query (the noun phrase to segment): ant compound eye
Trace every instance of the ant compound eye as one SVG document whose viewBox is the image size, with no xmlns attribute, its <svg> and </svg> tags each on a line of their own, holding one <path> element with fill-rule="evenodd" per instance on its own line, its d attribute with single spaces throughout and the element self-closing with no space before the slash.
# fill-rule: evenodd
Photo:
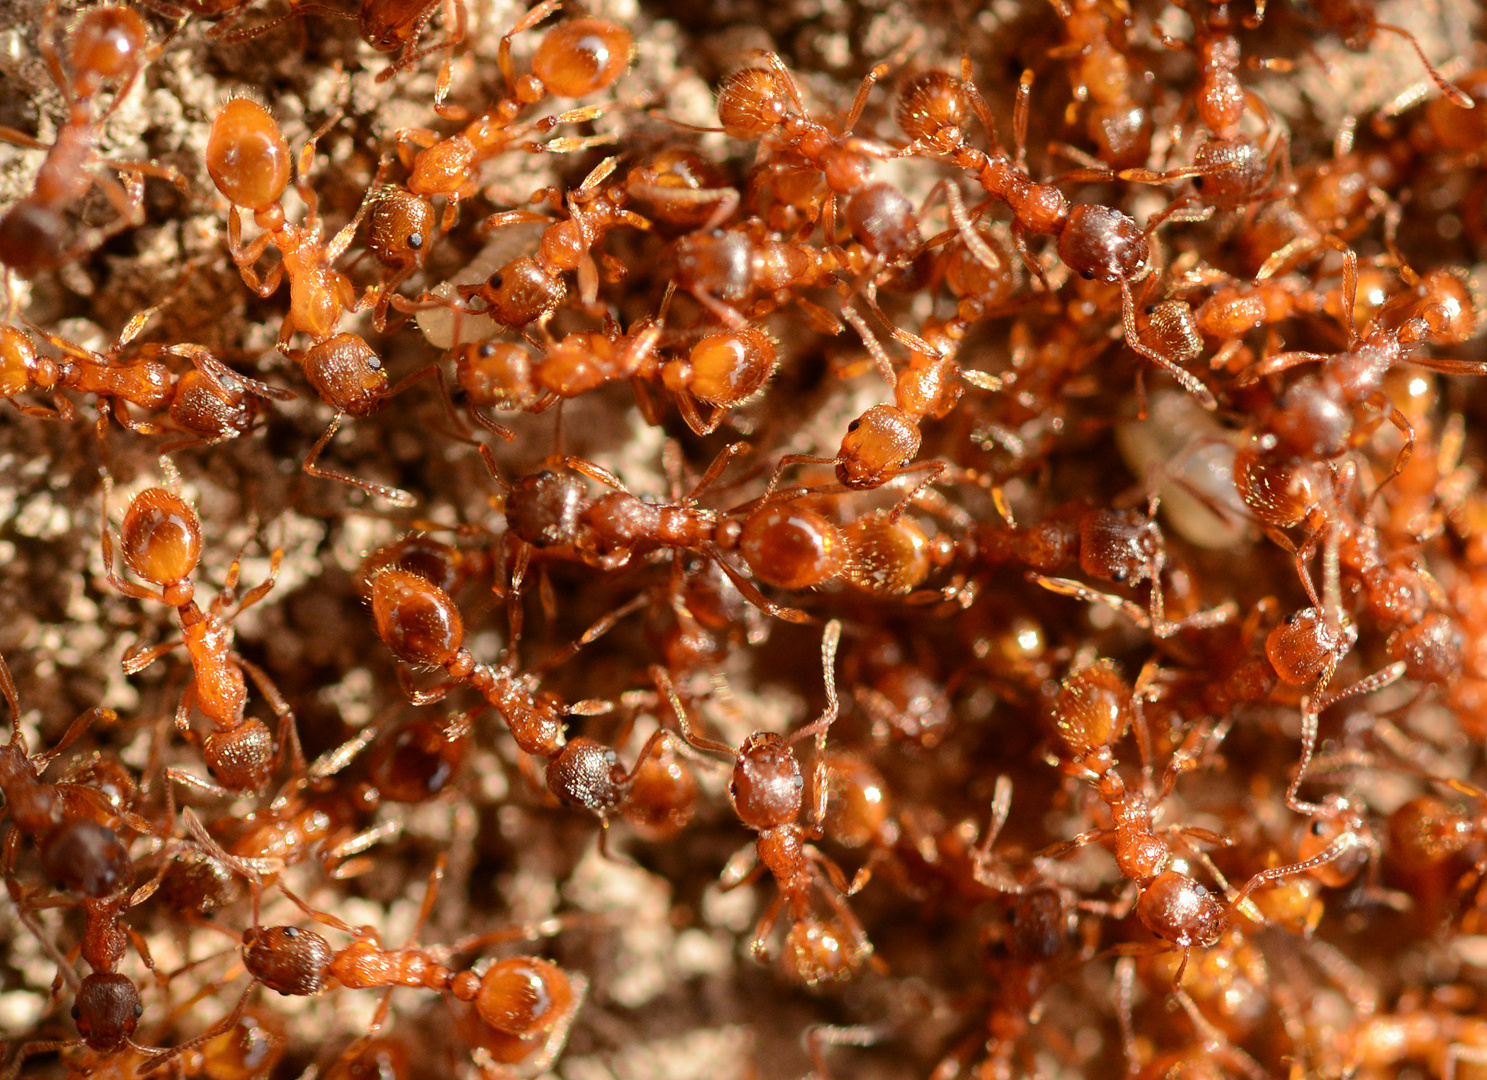
<svg viewBox="0 0 1487 1080">
<path fill-rule="evenodd" d="M 411 249 L 416 251 L 421 249 L 424 243 L 423 237 L 419 232 L 414 232 L 409 234 L 405 241 L 407 246 Z"/>
<path fill-rule="evenodd" d="M 285 927 L 283 932 L 285 937 L 290 938 L 294 938 L 298 936 L 300 932 L 297 927 L 289 926 L 290 927 Z"/>
<path fill-rule="evenodd" d="M 1157 308 L 1157 304 L 1148 304 L 1143 308 L 1144 314 L 1149 316 L 1155 312 Z"/>
<path fill-rule="evenodd" d="M 1080 276 L 1086 280 L 1093 280 L 1095 276 L 1094 271 L 1084 270 L 1080 270 Z"/>
<path fill-rule="evenodd" d="M 1310 831 L 1313 836 L 1322 836 L 1326 830 L 1325 824 L 1321 820 L 1316 820 L 1311 823 Z"/>
<path fill-rule="evenodd" d="M 73 1005 L 70 1011 L 71 1016 L 75 1020 L 79 1019 L 81 1014 L 78 1005 Z"/>
<path fill-rule="evenodd" d="M 142 1016 L 144 1011 L 142 1004 L 138 1003 L 134 1006 L 134 1015 L 136 1019 Z"/>
<path fill-rule="evenodd" d="M 496 346 L 492 343 L 488 342 L 481 344 L 478 348 L 478 355 L 484 358 L 488 358 L 495 355 L 497 351 Z"/>
<path fill-rule="evenodd" d="M 503 277 L 499 272 L 491 275 L 488 281 L 489 286 L 493 289 L 499 290 L 503 285 Z"/>
<path fill-rule="evenodd" d="M 860 419 L 855 419 L 850 422 L 847 428 L 848 432 L 854 432 L 859 428 L 861 423 Z"/>
<path fill-rule="evenodd" d="M 1286 616 L 1283 621 L 1285 625 L 1289 626 L 1294 625 L 1301 618 L 1301 611 L 1295 611 Z"/>
</svg>

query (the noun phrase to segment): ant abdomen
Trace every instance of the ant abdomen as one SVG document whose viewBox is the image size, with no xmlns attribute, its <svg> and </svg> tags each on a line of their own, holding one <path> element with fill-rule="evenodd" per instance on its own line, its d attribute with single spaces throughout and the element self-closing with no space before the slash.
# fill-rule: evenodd
<svg viewBox="0 0 1487 1080">
<path fill-rule="evenodd" d="M 853 192 L 846 204 L 846 220 L 854 237 L 870 251 L 891 261 L 897 261 L 911 255 L 922 243 L 912 202 L 891 184 L 879 182 L 862 186 Z"/>
<path fill-rule="evenodd" d="M 903 515 L 894 520 L 889 512 L 878 512 L 859 519 L 843 529 L 843 537 L 850 552 L 847 574 L 852 583 L 880 595 L 906 595 L 921 585 L 932 570 L 929 538 L 918 524 Z"/>
<path fill-rule="evenodd" d="M 739 329 L 713 332 L 705 336 L 692 346 L 686 361 L 671 361 L 661 366 L 661 376 L 664 386 L 675 392 L 686 392 L 706 404 L 729 407 L 742 403 L 762 390 L 774 372 L 778 362 L 776 341 L 767 333 L 752 326 Z"/>
<path fill-rule="evenodd" d="M 252 976 L 274 991 L 287 996 L 312 996 L 326 989 L 334 953 L 325 937 L 291 925 L 263 928 L 250 928 L 243 933 L 244 965 Z"/>
<path fill-rule="evenodd" d="M 603 90 L 615 82 L 628 66 L 633 52 L 633 39 L 629 30 L 619 24 L 598 18 L 577 18 L 559 25 L 545 35 L 532 59 L 532 71 L 551 95 L 562 97 L 578 98 Z"/>
<path fill-rule="evenodd" d="M 185 500 L 161 488 L 151 488 L 140 493 L 131 503 L 121 527 L 120 544 L 125 564 L 140 578 L 160 586 L 170 586 L 185 582 L 199 562 L 202 540 L 200 524 L 195 512 Z"/>
<path fill-rule="evenodd" d="M 462 734 L 452 735 L 433 720 L 422 719 L 406 724 L 372 750 L 368 768 L 370 778 L 382 799 L 403 804 L 418 804 L 436 797 L 448 788 L 458 775 L 468 749 L 468 738 Z"/>
<path fill-rule="evenodd" d="M 950 154 L 964 142 L 966 124 L 970 111 L 963 85 L 959 79 L 945 72 L 931 69 L 914 77 L 905 83 L 900 90 L 895 108 L 895 119 L 899 127 L 910 139 L 937 154 Z"/>
<path fill-rule="evenodd" d="M 1293 613 L 1267 635 L 1265 648 L 1272 665 L 1282 681 L 1292 685 L 1303 685 L 1311 682 L 1325 670 L 1337 646 L 1338 631 L 1328 623 L 1325 615 L 1316 608 L 1309 607 Z"/>
<path fill-rule="evenodd" d="M 161 881 L 160 894 L 167 904 L 175 910 L 208 916 L 236 902 L 243 894 L 241 879 L 219 859 L 203 853 L 185 853 L 172 860 Z"/>
<path fill-rule="evenodd" d="M 821 584 L 840 574 L 847 564 L 848 552 L 840 530 L 823 516 L 803 506 L 790 503 L 773 503 L 761 508 L 746 519 L 737 543 L 738 549 L 748 566 L 761 580 L 785 589 L 803 589 Z"/>
<path fill-rule="evenodd" d="M 1072 753 L 1080 755 L 1111 745 L 1121 737 L 1131 721 L 1131 689 L 1120 674 L 1113 661 L 1102 658 L 1070 673 L 1061 684 L 1055 706 L 1056 718 L 1059 733 Z"/>
<path fill-rule="evenodd" d="M 1207 889 L 1190 877 L 1174 870 L 1168 870 L 1158 875 L 1143 890 L 1136 904 L 1137 915 L 1146 927 L 1159 937 L 1181 947 L 1211 946 L 1218 941 L 1227 925 L 1224 908 Z"/>
<path fill-rule="evenodd" d="M 263 106 L 249 98 L 234 98 L 222 106 L 213 121 L 207 144 L 205 159 L 208 171 L 219 192 L 233 204 L 256 212 L 265 211 L 276 204 L 287 188 L 290 177 L 290 152 L 288 143 L 275 120 Z"/>
<path fill-rule="evenodd" d="M 721 126 L 730 137 L 747 140 L 758 139 L 778 126 L 786 115 L 788 102 L 785 89 L 776 73 L 766 68 L 746 68 L 725 77 L 717 93 L 717 112 Z"/>
<path fill-rule="evenodd" d="M 1049 887 L 1034 887 L 1026 890 L 1017 897 L 1007 924 L 1005 940 L 1008 951 L 1017 959 L 1027 962 L 1047 962 L 1058 958 L 1069 948 L 1073 926 L 1072 912 L 1059 890 Z"/>
<path fill-rule="evenodd" d="M 372 606 L 379 636 L 400 660 L 418 666 L 436 667 L 448 664 L 460 650 L 463 642 L 463 624 L 459 611 L 447 593 L 418 575 L 399 569 L 386 569 L 373 581 Z"/>
<path fill-rule="evenodd" d="M 222 786 L 235 791 L 256 791 L 266 785 L 273 769 L 276 753 L 274 736 L 268 727 L 258 720 L 248 719 L 227 730 L 213 730 L 202 739 L 202 756 L 212 774 Z M 203 690 L 200 700 L 207 701 L 207 696 Z"/>
<path fill-rule="evenodd" d="M 740 748 L 729 788 L 730 797 L 740 819 L 749 827 L 760 830 L 773 829 L 796 819 L 802 806 L 804 782 L 800 767 L 792 749 L 778 734 L 764 732 L 751 735 Z"/>
<path fill-rule="evenodd" d="M 72 1012 L 79 1034 L 90 1049 L 102 1052 L 116 1051 L 133 1035 L 143 1011 L 137 988 L 128 977 L 118 973 L 94 972 L 83 979 L 77 992 Z"/>
<path fill-rule="evenodd" d="M 114 831 L 89 819 L 66 821 L 42 837 L 38 845 L 42 868 L 52 880 L 69 892 L 96 899 L 113 895 L 128 887 L 133 877 L 133 868 L 127 850 Z"/>
<path fill-rule="evenodd" d="M 577 539 L 581 513 L 586 503 L 585 484 L 580 478 L 571 474 L 544 470 L 538 473 L 523 477 L 514 484 L 505 498 L 504 511 L 508 527 L 523 541 L 537 548 L 570 545 Z"/>
<path fill-rule="evenodd" d="M 1406 666 L 1404 676 L 1427 684 L 1445 686 L 1455 682 L 1463 668 L 1465 641 L 1461 628 L 1453 619 L 1443 613 L 1435 612 L 1425 616 L 1421 621 L 1392 635 L 1387 644 L 1387 653 L 1391 661 L 1403 661 Z"/>
<path fill-rule="evenodd" d="M 541 1039 L 559 1021 L 570 1013 L 573 1003 L 573 987 L 567 974 L 554 963 L 535 957 L 514 957 L 494 963 L 481 978 L 473 1001 L 480 1018 L 495 1030 L 524 1041 Z"/>
</svg>

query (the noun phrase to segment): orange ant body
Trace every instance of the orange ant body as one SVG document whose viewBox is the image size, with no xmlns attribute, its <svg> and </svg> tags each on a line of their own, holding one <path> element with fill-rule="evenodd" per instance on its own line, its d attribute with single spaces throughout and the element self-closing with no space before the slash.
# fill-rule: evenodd
<svg viewBox="0 0 1487 1080">
<path fill-rule="evenodd" d="M 293 713 L 263 671 L 234 653 L 231 619 L 263 598 L 274 586 L 282 551 L 275 549 L 267 579 L 243 596 L 231 618 L 221 616 L 236 587 L 239 565 L 235 559 L 223 590 L 204 613 L 196 602 L 190 577 L 201 557 L 201 528 L 196 513 L 185 500 L 161 488 L 151 488 L 133 498 L 121 526 L 119 543 L 126 566 L 148 585 L 129 582 L 118 575 L 114 561 L 114 539 L 107 520 L 107 495 L 100 543 L 109 584 L 126 597 L 158 601 L 175 610 L 194 673 L 175 718 L 177 729 L 199 747 L 213 780 L 209 781 L 179 769 L 167 770 L 169 779 L 215 794 L 261 791 L 287 752 L 296 769 L 303 768 Z M 247 697 L 245 671 L 250 675 L 280 719 L 277 737 L 261 721 L 244 716 Z M 135 674 L 175 647 L 179 641 L 133 650 L 124 659 L 125 672 Z M 193 704 L 210 721 L 213 731 L 199 739 L 188 721 Z"/>
<path fill-rule="evenodd" d="M 176 169 L 147 162 L 101 162 L 97 148 L 105 121 L 126 96 L 157 50 L 147 47 L 148 31 L 143 17 L 125 6 L 104 5 L 89 10 L 81 17 L 70 36 L 67 73 L 64 69 L 55 44 L 56 1 L 50 0 L 44 12 L 38 46 L 69 113 L 50 146 L 11 128 L 0 128 L 0 141 L 48 152 L 37 172 L 31 193 L 9 208 L 0 219 L 0 263 L 27 278 L 75 259 L 85 248 L 67 248 L 62 212 L 78 204 L 95 184 L 108 196 L 119 218 L 115 224 L 102 232 L 104 237 L 143 220 L 143 192 L 137 183 L 127 187 L 89 167 L 99 163 L 139 176 L 156 176 L 181 185 L 182 179 Z M 108 82 L 118 85 L 113 104 L 100 115 L 95 114 L 95 100 Z"/>
<path fill-rule="evenodd" d="M 1099 0 L 1055 0 L 1054 5 L 1063 23 L 1066 43 L 1052 50 L 1052 56 L 1066 60 L 1075 95 L 1066 115 L 1071 120 L 1082 105 L 1087 138 L 1097 147 L 1096 158 L 1114 170 L 1144 166 L 1150 154 L 1153 126 L 1151 110 L 1137 90 L 1142 84 L 1135 74 L 1122 32 L 1131 25 L 1130 9 L 1123 3 L 1107 4 Z M 1121 20 L 1112 17 L 1111 9 L 1121 14 Z"/>
<path fill-rule="evenodd" d="M 586 990 L 586 980 L 537 957 L 516 957 L 494 962 L 483 974 L 447 967 L 451 955 L 505 941 L 528 940 L 553 931 L 553 922 L 508 928 L 440 947 L 419 947 L 416 937 L 433 909 L 443 871 L 443 859 L 434 870 L 409 942 L 399 949 L 383 949 L 371 927 L 354 928 L 333 915 L 311 909 L 287 892 L 311 919 L 354 936 L 351 944 L 335 951 L 321 934 L 293 926 L 251 927 L 242 933 L 243 963 L 254 982 L 286 996 L 315 996 L 331 988 L 388 990 L 366 1031 L 343 1056 L 354 1056 L 383 1028 L 389 1015 L 392 990 L 398 987 L 422 988 L 448 994 L 455 1000 L 472 1004 L 481 1021 L 503 1042 L 514 1063 L 521 1062 L 543 1070 L 557 1056 Z M 153 1058 L 151 1067 L 220 1036 L 239 1022 L 249 997 L 246 991 L 233 1011 L 211 1030 Z"/>
<path fill-rule="evenodd" d="M 411 158 L 407 190 L 423 197 L 442 196 L 449 200 L 441 225 L 446 231 L 452 226 L 459 202 L 476 192 L 478 166 L 537 131 L 549 131 L 561 123 L 588 120 L 602 112 L 601 106 L 571 110 L 529 125 L 514 124 L 521 112 L 550 95 L 575 98 L 587 96 L 611 86 L 627 69 L 634 46 L 630 32 L 619 24 L 596 18 L 572 19 L 547 31 L 533 58 L 532 72 L 517 79 L 511 59 L 510 42 L 516 34 L 532 27 L 559 8 L 559 0 L 544 0 L 522 16 L 502 38 L 496 58 L 509 92 L 495 106 L 469 123 L 461 133 L 441 140 L 435 133 L 419 129 L 399 130 L 399 142 L 423 147 Z M 551 151 L 571 148 L 561 141 L 545 147 Z M 586 145 L 584 140 L 575 140 L 571 149 Z"/>
<path fill-rule="evenodd" d="M 838 866 L 808 841 L 820 837 L 828 798 L 824 753 L 825 736 L 839 713 L 833 669 L 841 624 L 828 622 L 821 647 L 828 705 L 816 720 L 785 738 L 767 731 L 750 735 L 738 749 L 696 734 L 682 704 L 663 669 L 652 670 L 667 697 L 687 742 L 700 751 L 726 756 L 735 762 L 729 788 L 730 800 L 742 823 L 759 833 L 755 846 L 757 861 L 752 871 L 726 885 L 730 888 L 744 885 L 767 871 L 774 877 L 779 891 L 757 924 L 752 944 L 755 955 L 761 957 L 783 907 L 788 904 L 793 928 L 787 939 L 787 963 L 807 972 L 817 970 L 810 960 L 817 948 L 846 951 L 838 959 L 850 973 L 871 955 L 872 948 L 845 898 L 849 887 Z M 805 783 L 793 746 L 812 736 L 817 741 L 818 755 L 812 787 L 814 797 L 806 825 L 800 823 Z M 820 893 L 836 921 L 823 923 L 811 910 L 811 896 Z"/>
<path fill-rule="evenodd" d="M 1132 286 L 1152 272 L 1149 234 L 1162 219 L 1160 214 L 1144 231 L 1123 212 L 1103 205 L 1071 205 L 1056 185 L 1033 182 L 1018 158 L 1011 157 L 996 142 L 995 127 L 987 104 L 969 79 L 969 61 L 964 62 L 962 79 L 932 70 L 904 87 L 896 115 L 902 128 L 912 141 L 903 154 L 941 158 L 972 174 L 988 195 L 1007 206 L 1013 212 L 1013 239 L 1028 269 L 1041 278 L 1043 273 L 1026 249 L 1026 234 L 1055 236 L 1058 258 L 1081 278 L 1117 285 L 1121 293 L 1123 327 L 1128 345 L 1143 357 L 1164 369 L 1207 408 L 1217 407 L 1212 392 L 1191 373 L 1144 342 L 1139 334 Z M 974 112 L 992 136 L 995 145 L 991 154 L 973 147 L 966 140 L 965 118 Z M 1025 132 L 1030 85 L 1025 78 L 1019 91 L 1015 124 L 1019 148 Z"/>
</svg>

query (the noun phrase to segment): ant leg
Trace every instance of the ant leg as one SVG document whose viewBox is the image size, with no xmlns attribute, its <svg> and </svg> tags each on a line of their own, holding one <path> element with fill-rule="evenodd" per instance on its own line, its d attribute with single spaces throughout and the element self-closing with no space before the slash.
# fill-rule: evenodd
<svg viewBox="0 0 1487 1080">
<path fill-rule="evenodd" d="M 35 755 L 32 759 L 38 773 L 42 772 L 55 757 L 74 743 L 96 723 L 108 725 L 117 722 L 117 713 L 109 708 L 95 707 L 87 710 L 75 718 L 55 745 L 49 750 Z"/>
<path fill-rule="evenodd" d="M 254 981 L 246 988 L 233 1009 L 224 1019 L 205 1032 L 179 1045 L 156 1054 L 146 1059 L 139 1069 L 140 1074 L 146 1074 L 151 1072 L 182 1054 L 233 1030 L 242 1018 L 249 997 L 258 982 Z"/>
<path fill-rule="evenodd" d="M 401 489 L 357 478 L 337 470 L 325 469 L 317 465 L 320 454 L 339 429 L 345 413 L 337 412 L 327 430 L 313 446 L 302 466 L 304 472 L 315 477 L 338 481 L 360 489 L 371 495 L 382 497 L 395 506 L 401 508 L 408 508 L 416 505 L 418 499 L 410 493 Z"/>
<path fill-rule="evenodd" d="M 296 718 L 290 706 L 268 675 L 263 669 L 239 656 L 234 656 L 235 660 L 247 673 L 267 701 L 278 720 L 277 746 L 274 764 L 276 768 L 286 753 L 289 758 L 294 776 L 304 775 L 306 764 L 297 730 Z"/>
<path fill-rule="evenodd" d="M 398 681 L 409 702 L 416 705 L 434 704 L 442 701 L 455 689 L 464 684 L 450 679 L 429 689 L 419 689 L 413 685 L 410 674 L 406 667 L 400 665 L 397 672 Z"/>
<path fill-rule="evenodd" d="M 760 506 L 767 504 L 779 483 L 785 470 L 792 465 L 803 464 L 835 465 L 838 459 L 834 457 L 823 457 L 815 455 L 801 454 L 789 454 L 783 456 L 778 463 L 767 485 L 764 494 L 755 502 Z"/>
<path fill-rule="evenodd" d="M 767 945 L 782 911 L 786 896 L 783 890 L 777 889 L 774 896 L 756 925 L 754 935 L 750 945 L 751 954 L 758 960 L 765 961 L 768 955 Z M 762 864 L 755 869 L 762 870 Z M 745 883 L 741 880 L 738 884 Z"/>
<path fill-rule="evenodd" d="M 727 445 L 716 455 L 699 481 L 683 501 L 694 502 L 704 491 L 715 483 L 734 458 L 750 449 L 750 444 L 743 442 L 735 442 Z"/>
<path fill-rule="evenodd" d="M 799 609 L 779 605 L 766 598 L 755 585 L 727 562 L 719 549 L 711 545 L 701 553 L 713 559 L 747 600 L 770 615 L 792 623 L 805 624 L 813 621 L 810 615 Z"/>
<path fill-rule="evenodd" d="M 611 471 L 589 460 L 573 456 L 567 456 L 562 459 L 562 464 L 578 473 L 603 484 L 617 491 L 628 494 L 628 490 L 620 479 Z"/>
<path fill-rule="evenodd" d="M 241 793 L 224 787 L 212 781 L 207 780 L 182 769 L 172 767 L 167 769 L 165 774 L 167 783 L 178 783 L 182 786 L 208 794 L 220 797 L 230 797 L 240 795 Z"/>
<path fill-rule="evenodd" d="M 560 8 L 562 0 L 543 0 L 524 14 L 502 37 L 499 44 L 497 57 L 498 65 L 505 82 L 508 94 L 514 94 L 516 78 L 511 56 L 511 39 L 517 34 L 529 29 Z"/>
<path fill-rule="evenodd" d="M 1127 343 L 1134 350 L 1166 371 L 1186 390 L 1197 398 L 1202 407 L 1210 411 L 1217 410 L 1217 401 L 1211 390 L 1194 375 L 1169 358 L 1142 342 L 1138 333 L 1135 316 L 1135 306 L 1129 282 L 1122 278 L 1119 282 L 1122 296 L 1122 319 Z"/>
<path fill-rule="evenodd" d="M 686 710 L 678 696 L 668 673 L 657 664 L 651 667 L 651 676 L 670 705 L 686 744 L 697 750 L 709 753 L 716 753 L 737 761 L 737 754 L 732 747 L 698 734 L 691 725 Z"/>
<path fill-rule="evenodd" d="M 1051 845 L 1036 853 L 1036 857 L 1054 859 L 1060 858 L 1088 844 L 1102 840 L 1109 836 L 1114 835 L 1114 830 L 1102 828 L 1088 831 L 1080 834 L 1068 840 Z"/>
<path fill-rule="evenodd" d="M 1453 84 L 1447 81 L 1441 73 L 1426 56 L 1416 37 L 1405 29 L 1391 24 L 1375 23 L 1376 29 L 1393 33 L 1403 37 L 1414 50 L 1430 77 L 1453 104 L 1464 109 L 1474 109 L 1476 103 L 1469 95 Z"/>
<path fill-rule="evenodd" d="M 870 1047 L 878 1043 L 883 1035 L 881 1028 L 867 1025 L 855 1025 L 847 1026 L 820 1023 L 809 1025 L 802 1034 L 801 1042 L 812 1063 L 814 1080 L 830 1080 L 825 1054 L 827 1047 L 842 1046 Z"/>
<path fill-rule="evenodd" d="M 1017 169 L 1025 171 L 1026 159 L 1026 138 L 1030 109 L 1030 98 L 1034 75 L 1032 69 L 1025 69 L 1020 76 L 1014 107 L 1013 122 L 1014 158 Z"/>
<path fill-rule="evenodd" d="M 897 374 L 885 350 L 850 300 L 842 304 L 841 317 L 857 331 L 882 376 L 890 387 L 895 387 L 897 380 Z"/>
<path fill-rule="evenodd" d="M 586 645 L 591 643 L 608 632 L 616 624 L 625 617 L 649 603 L 649 597 L 643 592 L 602 617 L 589 627 L 579 638 L 560 649 L 532 670 L 532 674 L 540 676 L 568 661 Z"/>
<path fill-rule="evenodd" d="M 6 126 L 0 126 L 0 142 L 6 143 L 28 149 L 43 150 L 51 150 L 51 145 L 19 130 Z"/>
<path fill-rule="evenodd" d="M 20 1045 L 11 1061 L 0 1075 L 0 1080 L 15 1080 L 27 1058 L 40 1054 L 60 1050 L 79 1045 L 82 1040 L 47 1040 L 27 1042 Z"/>
<path fill-rule="evenodd" d="M 1147 610 L 1129 600 L 1096 590 L 1084 584 L 1071 579 L 1050 577 L 1030 572 L 1026 578 L 1055 593 L 1107 606 L 1123 614 L 1142 628 L 1151 629 L 1151 624 Z"/>
</svg>

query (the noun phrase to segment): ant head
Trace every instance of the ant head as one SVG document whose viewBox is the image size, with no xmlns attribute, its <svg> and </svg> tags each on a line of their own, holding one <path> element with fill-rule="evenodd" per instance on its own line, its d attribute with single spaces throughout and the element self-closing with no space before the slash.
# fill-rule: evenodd
<svg viewBox="0 0 1487 1080">
<path fill-rule="evenodd" d="M 451 597 L 441 588 L 417 574 L 399 568 L 387 568 L 377 575 L 372 584 L 372 608 L 379 635 L 392 652 L 402 661 L 419 666 L 444 666 L 454 659 L 463 644 L 463 626 L 460 614 Z"/>
<path fill-rule="evenodd" d="M 1080 539 L 1079 560 L 1081 568 L 1091 576 L 1132 586 L 1140 584 L 1151 576 L 1157 551 L 1157 534 L 1152 523 L 1139 513 L 1128 511 L 1097 510 L 1085 515 L 1080 522 Z"/>
<path fill-rule="evenodd" d="M 562 969 L 548 961 L 533 957 L 516 957 L 496 962 L 483 976 L 474 1002 L 477 1012 L 483 1021 L 498 1031 L 524 1039 L 534 1039 L 552 1030 L 567 1016 L 575 1003 L 571 981 Z"/>
<path fill-rule="evenodd" d="M 249 98 L 234 98 L 224 104 L 215 117 L 209 135 L 205 158 L 208 171 L 219 192 L 233 204 L 255 211 L 265 210 L 277 203 L 287 187 L 290 177 L 290 155 L 288 143 L 278 125 L 266 108 Z"/>
<path fill-rule="evenodd" d="M 848 488 L 865 489 L 881 486 L 897 471 L 908 466 L 918 452 L 921 440 L 918 424 L 907 414 L 895 406 L 881 404 L 872 407 L 859 418 L 850 423 L 840 446 L 836 471 L 839 480 Z"/>
<path fill-rule="evenodd" d="M 489 306 L 488 314 L 504 326 L 519 327 L 551 315 L 566 296 L 566 288 L 560 279 L 547 271 L 531 256 L 523 255 L 507 263 L 491 276 L 479 293 Z"/>
<path fill-rule="evenodd" d="M 184 499 L 161 488 L 151 488 L 142 492 L 132 501 L 121 526 L 120 543 L 125 563 L 139 578 L 159 586 L 168 587 L 185 582 L 199 563 L 202 541 L 200 523 L 195 511 Z"/>
<path fill-rule="evenodd" d="M 584 807 L 602 818 L 607 818 L 617 811 L 625 797 L 624 774 L 614 750 L 586 737 L 577 737 L 566 744 L 558 755 L 548 763 L 545 778 L 548 790 L 563 802 Z"/>
<path fill-rule="evenodd" d="M 765 68 L 747 68 L 733 73 L 724 79 L 717 96 L 717 110 L 720 123 L 729 137 L 751 140 L 757 139 L 767 134 L 782 122 L 787 115 L 789 103 L 788 91 L 775 71 Z"/>
<path fill-rule="evenodd" d="M 211 732 L 202 740 L 202 755 L 211 773 L 222 786 L 235 791 L 252 791 L 261 789 L 268 781 L 276 755 L 272 732 L 260 721 L 249 719 L 228 730 Z"/>
<path fill-rule="evenodd" d="M 304 373 L 323 401 L 353 416 L 365 416 L 382 406 L 389 379 L 379 355 L 359 336 L 352 333 L 340 333 L 311 347 L 301 359 Z"/>
<path fill-rule="evenodd" d="M 90 1049 L 101 1052 L 113 1052 L 132 1036 L 144 1011 L 136 987 L 129 978 L 121 974 L 94 972 L 83 979 L 71 1011 L 80 1036 Z"/>
<path fill-rule="evenodd" d="M 619 24 L 598 18 L 579 18 L 562 23 L 546 33 L 533 58 L 532 71 L 548 93 L 561 97 L 577 98 L 596 93 L 612 85 L 628 67 L 634 48 L 633 38 L 629 30 Z"/>
<path fill-rule="evenodd" d="M 1058 890 L 1047 886 L 1029 888 L 1017 897 L 1006 930 L 1005 942 L 1009 952 L 1016 958 L 1025 961 L 1045 962 L 1056 959 L 1066 951 L 1070 944 L 1074 921 L 1072 909 Z"/>
<path fill-rule="evenodd" d="M 739 750 L 729 789 L 730 797 L 741 820 L 750 827 L 761 830 L 785 824 L 797 819 L 802 804 L 804 783 L 799 764 L 792 750 L 781 736 L 761 731 L 748 737 Z"/>
<path fill-rule="evenodd" d="M 367 244 L 375 258 L 386 267 L 396 270 L 408 270 L 421 264 L 428 252 L 437 229 L 437 219 L 432 205 L 427 198 L 396 186 L 389 186 L 379 190 L 368 216 Z"/>
<path fill-rule="evenodd" d="M 1058 237 L 1057 247 L 1061 260 L 1083 278 L 1109 283 L 1130 282 L 1139 278 L 1148 267 L 1150 252 L 1148 241 L 1135 221 L 1120 211 L 1105 206 L 1081 205 L 1072 210 Z"/>
</svg>

